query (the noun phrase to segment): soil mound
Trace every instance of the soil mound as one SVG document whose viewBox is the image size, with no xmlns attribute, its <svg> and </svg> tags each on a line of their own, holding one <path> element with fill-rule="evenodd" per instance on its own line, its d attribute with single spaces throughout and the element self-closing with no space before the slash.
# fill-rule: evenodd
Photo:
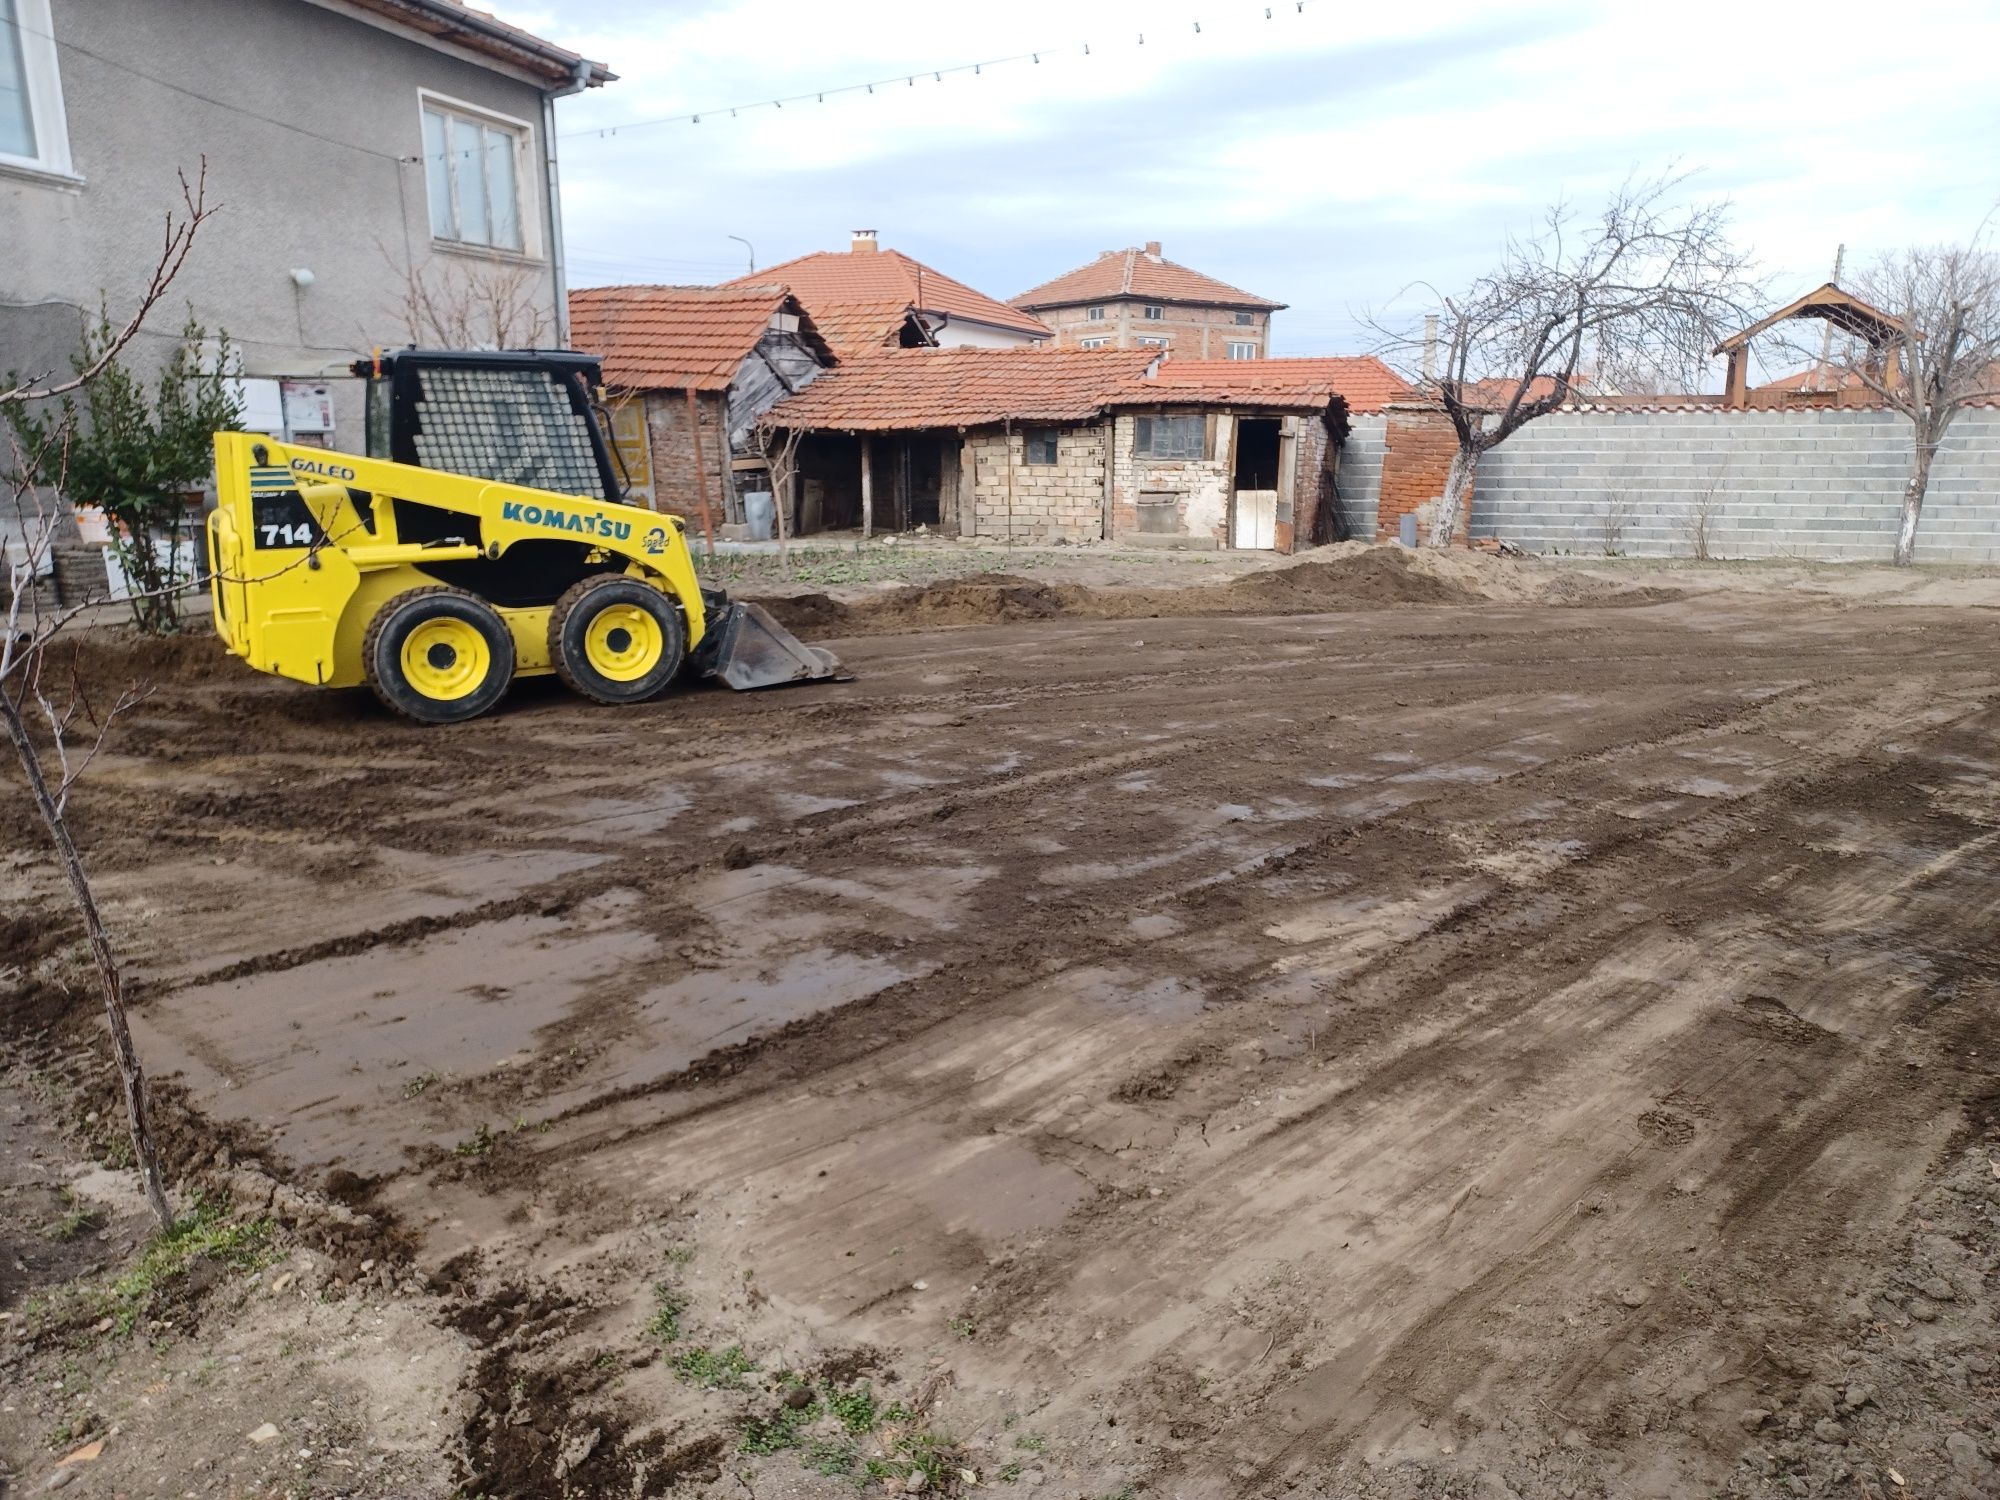
<svg viewBox="0 0 2000 1500">
<path fill-rule="evenodd" d="M 1259 608 L 1313 612 L 1399 604 L 1446 605 L 1482 602 L 1488 597 L 1482 589 L 1423 566 L 1421 554 L 1404 549 L 1361 546 L 1352 551 L 1346 545 L 1325 553 L 1314 553 L 1294 564 L 1240 577 L 1227 586 L 1232 597 Z"/>
</svg>

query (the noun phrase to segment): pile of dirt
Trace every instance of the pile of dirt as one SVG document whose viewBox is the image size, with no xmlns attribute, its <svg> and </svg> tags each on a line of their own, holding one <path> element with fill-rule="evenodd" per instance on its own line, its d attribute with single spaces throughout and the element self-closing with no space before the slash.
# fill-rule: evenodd
<svg viewBox="0 0 2000 1500">
<path fill-rule="evenodd" d="M 1406 606 L 1441 607 L 1489 604 L 1637 604 L 1677 596 L 1674 590 L 1629 588 L 1615 581 L 1576 576 L 1532 559 L 1509 558 L 1459 550 L 1437 551 L 1352 542 L 1319 549 L 1290 562 L 1223 582 L 1177 587 L 1106 586 L 1050 583 L 1007 573 L 977 573 L 924 585 L 876 589 L 842 598 L 821 592 L 764 598 L 759 601 L 789 628 L 803 635 L 865 635 L 1059 618 L 1093 620 L 1325 613 Z"/>
<path fill-rule="evenodd" d="M 1243 576 L 1225 587 L 1232 598 L 1244 601 L 1258 612 L 1314 612 L 1399 605 L 1466 605 L 1485 601 L 1491 596 L 1471 578 L 1451 575 L 1458 570 L 1437 567 L 1434 555 L 1402 548 L 1373 547 L 1362 544 L 1345 544 L 1308 555 L 1292 565 Z"/>
</svg>

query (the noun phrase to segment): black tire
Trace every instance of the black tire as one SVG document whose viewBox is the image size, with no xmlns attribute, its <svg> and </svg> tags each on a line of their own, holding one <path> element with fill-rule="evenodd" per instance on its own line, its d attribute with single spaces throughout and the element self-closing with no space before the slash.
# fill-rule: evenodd
<svg viewBox="0 0 2000 1500">
<path fill-rule="evenodd" d="M 444 585 L 412 589 L 392 599 L 377 612 L 364 635 L 363 658 L 366 679 L 378 698 L 394 712 L 424 724 L 460 723 L 490 711 L 505 694 L 515 672 L 516 655 L 511 631 L 494 608 L 474 595 Z M 420 646 L 425 637 L 436 637 L 427 648 Z"/>
<path fill-rule="evenodd" d="M 550 660 L 561 680 L 574 692 L 601 705 L 622 705 L 643 702 L 663 692 L 679 671 L 686 654 L 686 627 L 678 605 L 659 589 L 630 576 L 606 575 L 579 581 L 563 594 L 551 611 L 548 640 Z"/>
</svg>

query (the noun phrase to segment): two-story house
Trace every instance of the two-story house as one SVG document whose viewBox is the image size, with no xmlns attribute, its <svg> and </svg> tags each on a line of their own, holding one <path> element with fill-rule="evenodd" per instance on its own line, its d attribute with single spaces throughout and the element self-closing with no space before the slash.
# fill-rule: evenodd
<svg viewBox="0 0 2000 1500">
<path fill-rule="evenodd" d="M 210 330 L 225 329 L 243 360 L 248 426 L 353 449 L 363 445 L 360 382 L 345 377 L 349 363 L 378 346 L 420 343 L 564 343 L 567 317 L 554 131 L 554 100 L 613 78 L 605 66 L 449 0 L 0 0 L 0 370 L 66 372 L 82 326 L 103 304 L 115 322 L 128 318 L 158 254 L 164 217 L 182 201 L 177 174 L 205 174 L 207 203 L 219 207 L 131 355 L 143 364 L 177 336 L 188 309 Z"/>
<path fill-rule="evenodd" d="M 1245 291 L 1164 258 L 1159 240 L 1141 247 L 1105 252 L 1089 263 L 1011 299 L 1011 304 L 1054 330 L 1059 346 L 1090 348 L 1155 348 L 1193 359 L 1254 359 L 1268 356 L 1270 315 L 1286 305 Z"/>
</svg>

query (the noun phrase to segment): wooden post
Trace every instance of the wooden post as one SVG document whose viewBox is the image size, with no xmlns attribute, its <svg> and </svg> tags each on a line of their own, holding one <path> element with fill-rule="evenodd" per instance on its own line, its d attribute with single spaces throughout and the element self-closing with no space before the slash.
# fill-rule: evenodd
<svg viewBox="0 0 2000 1500">
<path fill-rule="evenodd" d="M 1012 513 L 1012 504 L 1014 496 L 1014 463 L 1011 424 L 1011 414 L 1003 421 L 1003 437 L 1006 459 L 1005 497 L 1006 527 L 1004 542 L 1012 546 L 1014 539 Z"/>
<path fill-rule="evenodd" d="M 969 434 L 960 429 L 959 478 L 957 508 L 959 536 L 970 537 L 978 535 L 976 455 Z"/>
<path fill-rule="evenodd" d="M 702 518 L 708 560 L 713 563 L 715 556 L 714 528 L 707 497 L 705 465 L 700 430 L 700 415 L 697 394 L 691 387 L 685 391 L 691 428 L 695 465 L 695 491 Z"/>
<path fill-rule="evenodd" d="M 861 438 L 861 510 L 863 541 L 872 539 L 873 485 L 873 460 L 872 437 L 864 433 Z"/>
<path fill-rule="evenodd" d="M 1117 430 L 1117 414 L 1113 412 L 1107 414 L 1103 426 L 1103 461 L 1104 465 L 1101 528 L 1101 539 L 1108 542 L 1113 538 L 1113 522 L 1116 436 Z"/>
<path fill-rule="evenodd" d="M 1725 405 L 1733 409 L 1744 409 L 1747 405 L 1747 367 L 1748 349 L 1746 344 L 1731 350 L 1728 356 Z"/>
</svg>

